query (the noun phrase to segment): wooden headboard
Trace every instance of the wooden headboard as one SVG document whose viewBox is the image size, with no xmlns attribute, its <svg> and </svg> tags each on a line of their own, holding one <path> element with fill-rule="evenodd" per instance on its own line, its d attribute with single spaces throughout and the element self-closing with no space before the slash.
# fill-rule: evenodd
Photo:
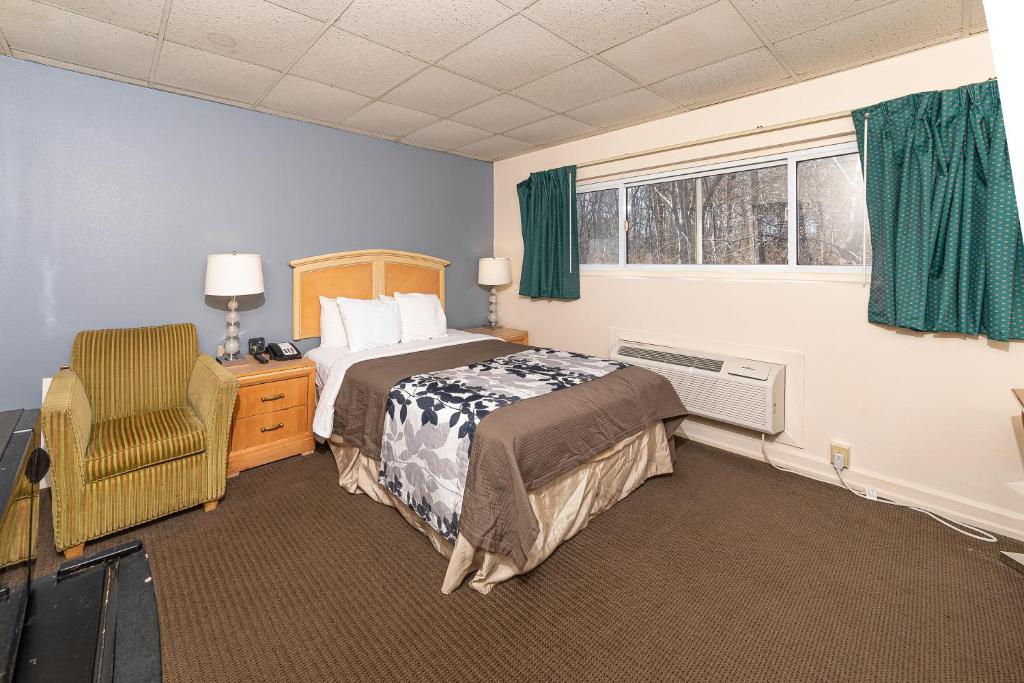
<svg viewBox="0 0 1024 683">
<path fill-rule="evenodd" d="M 432 256 L 393 250 L 373 249 L 326 254 L 297 259 L 288 262 L 293 270 L 293 338 L 297 340 L 320 336 L 320 313 L 319 296 L 371 299 L 381 295 L 393 295 L 396 291 L 406 293 L 437 293 L 443 307 L 445 298 L 444 270 L 449 262 Z"/>
</svg>

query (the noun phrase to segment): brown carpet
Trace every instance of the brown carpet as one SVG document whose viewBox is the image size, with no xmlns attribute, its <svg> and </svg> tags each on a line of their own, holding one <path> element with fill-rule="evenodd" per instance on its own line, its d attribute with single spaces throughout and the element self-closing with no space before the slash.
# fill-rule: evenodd
<svg viewBox="0 0 1024 683">
<path fill-rule="evenodd" d="M 599 680 L 1024 680 L 1024 577 L 997 561 L 996 546 L 969 540 L 914 512 L 863 501 L 835 487 L 782 473 L 754 461 L 688 443 L 679 450 L 676 475 L 652 480 L 602 516 L 537 569 L 482 596 L 466 587 L 447 597 L 439 592 L 446 561 L 392 510 L 339 489 L 335 465 L 327 452 L 291 459 L 243 473 L 229 482 L 227 497 L 215 512 L 190 511 L 86 547 L 88 551 L 138 536 L 148 547 L 157 588 L 166 681 L 386 680 L 448 681 Z M 57 560 L 51 552 L 44 563 L 51 572 Z M 1019 543 L 1003 542 L 1002 549 L 1022 549 Z"/>
</svg>

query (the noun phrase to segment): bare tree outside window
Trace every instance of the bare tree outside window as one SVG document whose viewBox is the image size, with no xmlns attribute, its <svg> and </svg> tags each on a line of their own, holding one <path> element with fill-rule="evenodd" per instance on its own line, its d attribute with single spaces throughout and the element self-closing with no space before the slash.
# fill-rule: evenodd
<svg viewBox="0 0 1024 683">
<path fill-rule="evenodd" d="M 580 260 L 581 264 L 617 264 L 619 260 L 619 219 L 618 212 L 619 206 L 618 189 L 608 189 L 581 193 L 577 193 L 577 209 L 579 233 Z"/>
<path fill-rule="evenodd" d="M 849 154 L 797 162 L 798 246 L 797 260 L 800 265 L 816 265 L 837 266 L 862 265 L 862 249 L 866 251 L 869 264 L 871 251 L 864 249 L 865 206 L 863 180 L 858 154 Z"/>
<path fill-rule="evenodd" d="M 642 264 L 691 264 L 696 262 L 696 210 L 695 181 L 691 179 L 639 185 L 626 188 L 628 229 L 627 236 L 627 263 Z"/>
<path fill-rule="evenodd" d="M 642 268 L 649 265 L 703 265 L 818 267 L 842 269 L 870 264 L 870 235 L 866 234 L 866 212 L 863 178 L 855 145 L 846 143 L 739 162 L 732 169 L 722 166 L 684 170 L 634 178 L 624 178 L 581 187 L 577 197 L 582 264 L 606 264 Z"/>
<path fill-rule="evenodd" d="M 784 165 L 702 177 L 703 264 L 786 264 L 788 260 L 787 189 L 787 171 Z"/>
</svg>

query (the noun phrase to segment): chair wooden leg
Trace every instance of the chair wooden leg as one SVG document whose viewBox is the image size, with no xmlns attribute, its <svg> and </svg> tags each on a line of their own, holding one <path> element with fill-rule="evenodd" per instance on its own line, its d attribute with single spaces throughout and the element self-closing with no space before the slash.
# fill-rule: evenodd
<svg viewBox="0 0 1024 683">
<path fill-rule="evenodd" d="M 205 512 L 211 512 L 215 510 L 219 504 L 219 500 L 214 500 L 212 501 L 208 501 L 203 504 L 203 508 Z"/>
<path fill-rule="evenodd" d="M 81 543 L 70 547 L 64 550 L 63 553 L 65 560 L 70 560 L 75 559 L 83 555 L 84 551 L 85 543 Z"/>
</svg>

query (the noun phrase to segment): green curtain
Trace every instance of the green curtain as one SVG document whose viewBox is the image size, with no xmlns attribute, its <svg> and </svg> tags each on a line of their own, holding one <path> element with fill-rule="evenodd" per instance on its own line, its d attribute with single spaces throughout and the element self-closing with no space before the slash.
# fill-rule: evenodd
<svg viewBox="0 0 1024 683">
<path fill-rule="evenodd" d="M 576 166 L 565 167 L 534 173 L 517 185 L 519 199 L 524 247 L 524 255 L 520 283 L 520 294 L 527 297 L 573 300 L 580 299 L 579 250 L 575 186 L 576 182 Z"/>
<path fill-rule="evenodd" d="M 948 90 L 914 94 L 854 111 L 853 115 L 862 162 L 866 167 L 866 192 L 872 244 L 872 276 L 868 314 L 871 322 L 925 331 L 985 335 L 994 340 L 1024 339 L 1024 251 L 997 83 L 990 81 Z"/>
</svg>

